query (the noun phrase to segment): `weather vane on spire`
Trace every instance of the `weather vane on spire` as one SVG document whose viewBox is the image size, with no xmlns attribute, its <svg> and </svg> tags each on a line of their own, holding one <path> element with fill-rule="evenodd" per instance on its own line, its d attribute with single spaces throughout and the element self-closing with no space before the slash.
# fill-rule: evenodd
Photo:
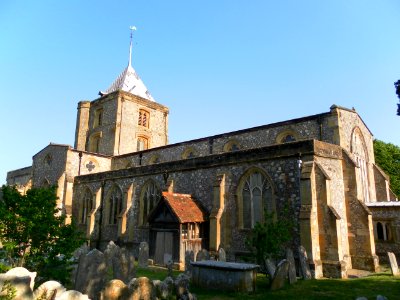
<svg viewBox="0 0 400 300">
<path fill-rule="evenodd" d="M 130 34 L 130 45 L 129 60 L 129 66 L 131 66 L 132 54 L 132 45 L 133 31 L 136 31 L 137 30 L 135 26 L 130 26 L 131 33 Z"/>
</svg>

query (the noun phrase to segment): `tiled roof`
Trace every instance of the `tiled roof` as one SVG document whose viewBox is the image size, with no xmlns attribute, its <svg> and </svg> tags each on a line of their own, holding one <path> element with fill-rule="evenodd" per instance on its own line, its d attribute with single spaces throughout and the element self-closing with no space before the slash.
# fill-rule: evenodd
<svg viewBox="0 0 400 300">
<path fill-rule="evenodd" d="M 204 214 L 200 208 L 197 204 L 190 196 L 192 195 L 163 192 L 162 195 L 166 203 L 171 209 L 178 219 L 179 219 L 180 223 L 199 222 L 204 222 L 205 218 Z"/>
</svg>

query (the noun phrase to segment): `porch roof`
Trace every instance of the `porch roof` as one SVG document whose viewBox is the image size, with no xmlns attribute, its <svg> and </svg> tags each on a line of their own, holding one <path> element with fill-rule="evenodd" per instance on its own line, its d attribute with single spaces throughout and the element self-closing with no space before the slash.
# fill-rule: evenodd
<svg viewBox="0 0 400 300">
<path fill-rule="evenodd" d="M 171 209 L 172 213 L 177 217 L 180 223 L 203 222 L 205 221 L 205 216 L 203 212 L 199 206 L 191 197 L 191 195 L 186 194 L 182 194 L 163 192 L 162 195 L 165 202 Z"/>
</svg>

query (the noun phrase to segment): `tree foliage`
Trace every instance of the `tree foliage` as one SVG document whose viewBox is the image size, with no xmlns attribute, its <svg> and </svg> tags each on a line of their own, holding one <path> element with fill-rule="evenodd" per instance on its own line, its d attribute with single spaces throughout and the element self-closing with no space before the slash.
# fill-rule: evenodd
<svg viewBox="0 0 400 300">
<path fill-rule="evenodd" d="M 386 143 L 382 141 L 378 140 L 374 140 L 374 151 L 376 164 L 390 177 L 390 186 L 392 191 L 399 197 L 400 195 L 400 147 L 390 143 Z"/>
<path fill-rule="evenodd" d="M 257 222 L 246 242 L 249 249 L 256 259 L 256 261 L 262 268 L 265 272 L 265 260 L 268 258 L 276 259 L 283 255 L 285 248 L 292 239 L 294 226 L 293 215 L 288 207 L 285 207 L 277 219 L 274 213 L 269 213 L 265 210 L 263 222 Z"/>
<path fill-rule="evenodd" d="M 58 280 L 64 282 L 68 279 L 68 262 L 72 255 L 73 251 L 83 243 L 81 235 L 73 224 L 65 224 L 65 216 L 60 214 L 60 210 L 56 206 L 56 187 L 42 188 L 33 188 L 27 191 L 26 195 L 21 195 L 14 187 L 4 186 L 1 189 L 2 195 L 0 199 L 0 239 L 3 245 L 3 253 L 11 266 L 23 266 L 29 269 L 36 270 L 41 277 L 48 279 Z"/>
</svg>

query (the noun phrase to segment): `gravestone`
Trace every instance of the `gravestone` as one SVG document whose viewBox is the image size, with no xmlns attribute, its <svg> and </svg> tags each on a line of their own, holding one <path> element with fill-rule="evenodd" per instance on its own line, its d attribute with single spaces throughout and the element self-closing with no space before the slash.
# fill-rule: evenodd
<svg viewBox="0 0 400 300">
<path fill-rule="evenodd" d="M 203 249 L 201 250 L 197 253 L 196 260 L 197 261 L 209 260 L 210 258 L 210 256 L 207 250 Z"/>
<path fill-rule="evenodd" d="M 395 254 L 391 252 L 388 252 L 389 262 L 390 260 L 390 265 L 393 276 L 398 276 L 400 275 L 398 266 Z"/>
<path fill-rule="evenodd" d="M 24 276 L 12 275 L 0 274 L 0 289 L 5 288 L 4 285 L 5 284 L 9 283 L 15 289 L 16 295 L 15 293 L 15 298 L 12 299 L 14 300 L 29 300 L 33 299 L 33 293 L 31 287 L 30 289 L 31 277 L 26 275 Z"/>
<path fill-rule="evenodd" d="M 59 297 L 63 292 L 67 291 L 66 290 L 62 284 L 56 281 L 46 281 L 37 288 L 34 292 L 34 298 L 37 299 L 53 299 L 52 296 Z M 54 294 L 55 291 L 55 296 Z"/>
<path fill-rule="evenodd" d="M 288 260 L 289 264 L 288 276 L 290 285 L 291 284 L 293 284 L 297 282 L 296 271 L 295 262 L 293 252 L 290 248 L 287 248 L 286 251 L 286 259 Z"/>
<path fill-rule="evenodd" d="M 73 290 L 68 290 L 63 293 L 58 297 L 55 299 L 60 300 L 88 300 L 93 299 L 91 300 L 98 299 L 97 295 L 95 298 L 89 298 L 88 295 L 83 294 L 80 292 Z"/>
<path fill-rule="evenodd" d="M 105 286 L 101 292 L 100 296 L 100 300 L 116 300 L 123 299 L 127 297 L 129 291 L 127 285 L 122 281 L 118 279 L 116 279 L 108 282 Z"/>
<path fill-rule="evenodd" d="M 136 277 L 135 264 L 135 258 L 133 254 L 129 250 L 125 248 L 121 248 L 121 258 L 122 262 L 126 264 L 127 270 L 127 277 L 126 275 L 127 280 L 122 280 L 126 283 L 128 283 L 132 278 Z"/>
<path fill-rule="evenodd" d="M 265 264 L 266 270 L 269 276 L 269 277 L 271 281 L 274 277 L 276 269 L 275 263 L 270 259 L 269 258 L 265 260 Z"/>
<path fill-rule="evenodd" d="M 271 284 L 271 290 L 277 290 L 282 288 L 285 284 L 288 273 L 289 267 L 289 261 L 285 259 L 281 261 L 277 266 L 276 272 Z"/>
<path fill-rule="evenodd" d="M 105 257 L 103 253 L 96 249 L 94 249 L 84 256 L 80 257 L 75 284 L 75 290 L 88 295 L 90 299 L 97 299 L 100 292 L 104 286 L 106 282 L 107 274 L 107 267 Z"/>
<path fill-rule="evenodd" d="M 139 256 L 138 261 L 139 267 L 143 268 L 147 268 L 148 267 L 149 251 L 149 247 L 147 242 L 141 242 L 139 248 Z"/>
<path fill-rule="evenodd" d="M 191 262 L 195 261 L 194 260 L 194 252 L 192 251 L 186 251 L 185 254 L 185 271 L 188 275 L 190 278 L 192 271 L 192 267 Z"/>
<path fill-rule="evenodd" d="M 152 281 L 146 277 L 139 277 L 141 278 L 136 278 L 132 279 L 128 286 L 129 290 L 129 295 L 128 299 L 138 299 L 155 300 L 157 299 L 156 292 L 156 290 Z"/>
<path fill-rule="evenodd" d="M 304 280 L 310 280 L 312 277 L 310 269 L 308 262 L 307 254 L 305 249 L 303 246 L 299 246 L 299 257 L 301 273 L 303 277 Z"/>
<path fill-rule="evenodd" d="M 16 267 L 7 271 L 5 274 L 6 275 L 19 277 L 23 277 L 27 276 L 30 277 L 30 287 L 32 291 L 33 291 L 35 280 L 37 273 L 35 272 L 31 272 L 25 268 L 21 267 Z"/>
<path fill-rule="evenodd" d="M 218 251 L 218 260 L 224 262 L 226 262 L 226 253 L 225 251 L 221 246 Z"/>
</svg>

